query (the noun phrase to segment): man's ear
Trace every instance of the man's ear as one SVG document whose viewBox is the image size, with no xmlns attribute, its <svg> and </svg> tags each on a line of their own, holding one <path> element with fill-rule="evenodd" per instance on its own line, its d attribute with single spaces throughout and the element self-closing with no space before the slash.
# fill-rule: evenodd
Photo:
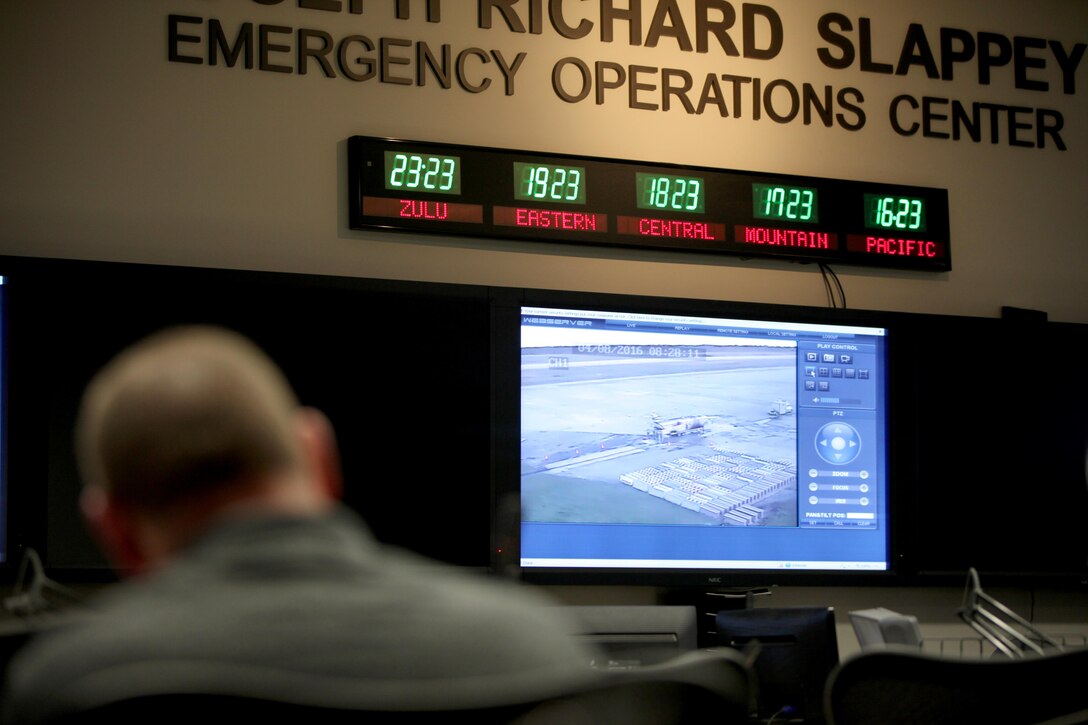
<svg viewBox="0 0 1088 725">
<path fill-rule="evenodd" d="M 82 490 L 80 504 L 85 522 L 101 548 L 119 572 L 126 575 L 138 573 L 146 569 L 149 563 L 138 533 L 138 526 L 132 515 L 114 502 L 108 492 L 97 486 L 89 485 Z"/>
<path fill-rule="evenodd" d="M 340 500 L 343 490 L 343 483 L 339 452 L 333 428 L 327 417 L 317 409 L 305 407 L 298 410 L 297 427 L 305 463 L 310 469 L 318 493 L 331 500 Z"/>
</svg>

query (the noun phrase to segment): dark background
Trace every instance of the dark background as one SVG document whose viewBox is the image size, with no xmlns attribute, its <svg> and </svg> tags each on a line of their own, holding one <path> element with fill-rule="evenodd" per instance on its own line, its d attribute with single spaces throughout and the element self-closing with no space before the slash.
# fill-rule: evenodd
<svg viewBox="0 0 1088 725">
<path fill-rule="evenodd" d="M 1047 322 L 1043 314 L 1009 309 L 1003 319 L 924 315 L 270 273 L 0 257 L 0 273 L 6 277 L 7 423 L 7 575 L 10 579 L 25 547 L 38 551 L 52 576 L 62 580 L 109 578 L 108 569 L 84 530 L 76 506 L 79 484 L 72 453 L 72 427 L 81 391 L 94 372 L 122 347 L 165 325 L 217 323 L 249 335 L 283 367 L 303 402 L 325 411 L 337 431 L 343 459 L 346 503 L 361 513 L 379 539 L 459 566 L 486 569 L 505 559 L 492 556 L 493 542 L 509 541 L 517 519 L 503 503 L 517 489 L 518 304 L 624 306 L 667 313 L 840 322 L 887 326 L 889 332 L 891 500 L 895 583 L 961 583 L 967 566 L 977 568 L 988 583 L 1038 581 L 1078 587 L 1088 585 L 1088 494 L 1085 481 L 1088 399 L 1084 355 L 1088 326 Z M 829 583 L 828 577 L 800 578 L 765 583 Z"/>
<path fill-rule="evenodd" d="M 91 377 L 115 352 L 153 331 L 174 324 L 212 323 L 230 327 L 251 337 L 281 365 L 302 401 L 327 413 L 338 435 L 345 477 L 345 502 L 362 513 L 377 537 L 459 565 L 487 566 L 490 492 L 488 477 L 489 435 L 488 303 L 486 290 L 262 274 L 90 264 L 45 263 L 8 270 L 9 428 L 9 519 L 15 547 L 33 545 L 51 570 L 102 568 L 105 564 L 87 537 L 76 507 L 79 483 L 72 454 L 72 429 L 81 391 Z"/>
</svg>

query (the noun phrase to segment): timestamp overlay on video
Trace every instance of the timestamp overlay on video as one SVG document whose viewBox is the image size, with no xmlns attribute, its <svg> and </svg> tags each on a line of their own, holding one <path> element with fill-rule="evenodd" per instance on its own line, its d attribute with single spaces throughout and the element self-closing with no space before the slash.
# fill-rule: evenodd
<svg viewBox="0 0 1088 725">
<path fill-rule="evenodd" d="M 542 522 L 771 526 L 797 526 L 797 425 L 793 402 L 797 389 L 797 346 L 796 341 L 679 333 L 523 326 L 521 355 L 522 435 L 522 520 Z"/>
</svg>

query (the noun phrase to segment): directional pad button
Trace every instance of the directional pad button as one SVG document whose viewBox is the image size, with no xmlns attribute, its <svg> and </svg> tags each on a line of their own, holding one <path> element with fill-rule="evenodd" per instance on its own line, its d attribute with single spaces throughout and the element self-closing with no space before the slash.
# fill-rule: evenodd
<svg viewBox="0 0 1088 725">
<path fill-rule="evenodd" d="M 860 452 L 861 444 L 861 439 L 856 429 L 847 424 L 839 422 L 832 422 L 822 426 L 816 434 L 816 450 L 821 458 L 831 464 L 842 465 L 849 463 L 855 459 Z"/>
</svg>

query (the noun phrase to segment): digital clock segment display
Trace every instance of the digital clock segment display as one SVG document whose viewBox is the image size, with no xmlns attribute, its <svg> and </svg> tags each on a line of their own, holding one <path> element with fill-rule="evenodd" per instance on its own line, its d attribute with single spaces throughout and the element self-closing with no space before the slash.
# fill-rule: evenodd
<svg viewBox="0 0 1088 725">
<path fill-rule="evenodd" d="M 642 173 L 636 173 L 637 208 L 649 210 L 684 212 L 702 214 L 705 208 L 705 185 L 701 178 L 695 177 Z"/>
<path fill-rule="evenodd" d="M 457 195 L 461 193 L 460 168 L 460 159 L 455 156 L 386 151 L 384 155 L 385 187 L 387 190 L 435 193 Z"/>
<path fill-rule="evenodd" d="M 909 232 L 922 232 L 926 230 L 926 212 L 924 199 L 899 196 L 875 194 L 864 194 L 864 202 L 866 211 L 865 224 L 868 228 L 875 229 Z"/>
<path fill-rule="evenodd" d="M 360 136 L 348 139 L 348 216 L 351 229 L 389 230 L 530 243 L 560 243 L 824 263 L 833 263 L 923 271 L 951 270 L 948 194 L 944 189 L 897 184 L 591 157 L 587 156 Z"/>
<path fill-rule="evenodd" d="M 586 204 L 586 170 L 582 167 L 520 162 L 513 162 L 515 184 L 514 198 L 523 201 L 541 201 L 571 204 Z"/>
<path fill-rule="evenodd" d="M 753 216 L 760 219 L 795 222 L 819 222 L 817 189 L 771 184 L 758 184 L 752 184 Z"/>
</svg>

